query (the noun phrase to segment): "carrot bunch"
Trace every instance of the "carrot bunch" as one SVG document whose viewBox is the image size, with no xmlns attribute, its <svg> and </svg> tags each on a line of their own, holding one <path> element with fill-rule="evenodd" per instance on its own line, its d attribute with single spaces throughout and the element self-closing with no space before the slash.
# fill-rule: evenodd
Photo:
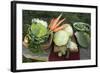
<svg viewBox="0 0 100 73">
<path fill-rule="evenodd" d="M 62 15 L 61 13 L 57 18 L 55 18 L 51 19 L 49 26 L 50 30 L 54 32 L 56 32 L 64 28 L 65 26 L 66 25 L 61 25 L 60 27 L 60 25 L 65 19 L 65 18 L 60 20 L 60 19 Z"/>
</svg>

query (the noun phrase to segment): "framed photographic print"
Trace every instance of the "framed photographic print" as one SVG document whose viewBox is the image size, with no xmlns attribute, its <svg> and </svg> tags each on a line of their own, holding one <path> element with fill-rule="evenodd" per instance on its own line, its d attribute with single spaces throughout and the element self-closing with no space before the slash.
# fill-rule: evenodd
<svg viewBox="0 0 100 73">
<path fill-rule="evenodd" d="M 50 3 L 33 2 L 17 1 L 12 1 L 11 4 L 11 72 L 32 71 L 46 70 L 61 69 L 78 68 L 91 67 L 97 67 L 97 6 L 79 5 L 64 4 Z"/>
</svg>

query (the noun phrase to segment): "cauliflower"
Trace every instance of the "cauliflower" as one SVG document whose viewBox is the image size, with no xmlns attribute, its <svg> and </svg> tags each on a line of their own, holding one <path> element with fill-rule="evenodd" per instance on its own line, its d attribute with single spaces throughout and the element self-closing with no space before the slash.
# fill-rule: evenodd
<svg viewBox="0 0 100 73">
<path fill-rule="evenodd" d="M 48 25 L 46 21 L 41 20 L 37 18 L 33 18 L 35 19 L 32 19 L 32 23 L 36 22 L 37 24 L 41 24 L 47 28 Z"/>
</svg>

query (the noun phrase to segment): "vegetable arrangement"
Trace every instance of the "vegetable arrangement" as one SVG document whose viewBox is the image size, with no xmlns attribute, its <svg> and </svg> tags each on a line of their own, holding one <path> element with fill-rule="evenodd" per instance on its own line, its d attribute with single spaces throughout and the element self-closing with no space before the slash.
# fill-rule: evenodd
<svg viewBox="0 0 100 73">
<path fill-rule="evenodd" d="M 87 48 L 89 46 L 90 42 L 90 28 L 89 24 L 88 24 L 81 22 L 75 22 L 73 25 L 73 27 L 71 26 L 72 25 L 65 22 L 64 24 L 65 19 L 66 20 L 65 18 L 61 19 L 62 14 L 61 14 L 56 18 L 52 18 L 49 25 L 48 24 L 46 21 L 41 20 L 37 18 L 32 19 L 32 23 L 31 24 L 28 28 L 28 31 L 25 37 L 24 38 L 23 42 L 24 46 L 30 49 L 30 51 L 34 52 L 32 53 L 40 54 L 47 53 L 44 49 L 44 45 L 46 46 L 45 49 L 49 49 L 48 48 L 50 49 L 50 46 L 54 46 L 54 48 L 52 48 L 54 52 L 58 54 L 59 57 L 66 55 L 66 58 L 68 58 L 71 51 L 72 53 L 80 51 L 78 49 L 78 45 L 79 43 L 80 47 L 84 47 Z M 78 44 L 76 42 L 74 37 L 76 37 Z"/>
<path fill-rule="evenodd" d="M 54 36 L 53 40 L 54 44 L 54 52 L 57 52 L 58 54 L 58 56 L 62 56 L 67 54 L 67 58 L 68 57 L 70 49 L 72 49 L 70 50 L 74 49 L 78 51 L 78 48 L 76 43 L 74 41 L 73 43 L 71 39 L 73 35 L 73 29 L 70 24 L 65 23 L 67 24 L 62 24 L 61 26 L 61 24 L 65 19 L 65 18 L 60 20 L 60 19 L 62 15 L 61 13 L 57 18 L 54 19 L 54 17 L 51 21 L 49 27 L 52 32 L 54 32 Z M 74 47 L 71 47 L 72 46 Z"/>
</svg>

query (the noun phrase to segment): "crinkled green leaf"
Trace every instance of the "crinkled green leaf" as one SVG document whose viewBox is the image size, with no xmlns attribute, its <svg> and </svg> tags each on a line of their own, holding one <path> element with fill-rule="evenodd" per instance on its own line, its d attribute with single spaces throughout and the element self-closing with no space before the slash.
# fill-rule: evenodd
<svg viewBox="0 0 100 73">
<path fill-rule="evenodd" d="M 33 23 L 31 26 L 31 34 L 32 32 L 35 36 L 40 37 L 41 37 L 47 34 L 47 28 L 41 24 L 37 24 Z"/>
<path fill-rule="evenodd" d="M 75 22 L 73 25 L 74 28 L 79 31 L 84 31 L 89 32 L 90 31 L 90 27 L 89 24 L 81 22 Z"/>
<path fill-rule="evenodd" d="M 80 46 L 87 48 L 88 47 L 90 43 L 90 39 L 89 34 L 88 34 L 85 32 L 76 32 L 75 34 L 78 42 Z"/>
</svg>

